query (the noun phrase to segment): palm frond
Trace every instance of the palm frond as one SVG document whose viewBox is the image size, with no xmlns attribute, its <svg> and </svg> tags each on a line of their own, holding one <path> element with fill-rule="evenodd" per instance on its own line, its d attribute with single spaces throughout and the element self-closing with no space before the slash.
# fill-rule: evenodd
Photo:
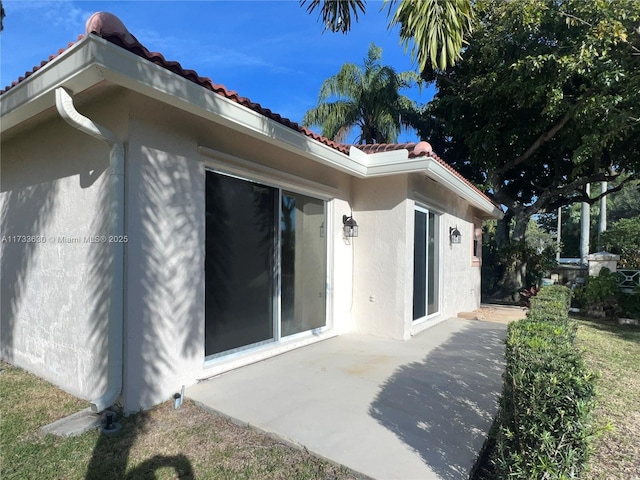
<svg viewBox="0 0 640 480">
<path fill-rule="evenodd" d="M 349 63 L 344 63 L 337 74 L 325 80 L 321 86 L 317 101 L 322 102 L 334 96 L 343 99 L 353 99 L 358 97 L 361 91 L 362 79 L 362 72 L 357 65 Z"/>
<path fill-rule="evenodd" d="M 307 12 L 310 13 L 320 9 L 319 17 L 321 15 L 324 26 L 323 31 L 329 30 L 335 32 L 347 33 L 350 30 L 352 14 L 357 23 L 359 12 L 365 13 L 365 0 L 311 0 L 307 2 L 307 0 L 300 0 L 300 7 L 308 3 Z"/>
<path fill-rule="evenodd" d="M 362 65 L 358 66 L 351 63 L 344 64 L 337 74 L 325 80 L 321 86 L 318 99 L 318 106 L 308 111 L 304 116 L 303 124 L 307 126 L 316 125 L 321 127 L 323 136 L 339 141 L 344 141 L 355 126 L 361 129 L 357 141 L 367 143 L 387 143 L 396 141 L 402 127 L 410 126 L 419 108 L 407 97 L 400 94 L 400 89 L 420 84 L 420 78 L 416 72 L 407 72 L 397 73 L 392 67 L 381 65 L 382 51 L 375 44 L 371 44 Z"/>
<path fill-rule="evenodd" d="M 465 38 L 471 31 L 474 17 L 471 0 L 385 0 L 389 5 L 390 27 L 401 25 L 400 34 L 401 39 L 406 51 L 411 45 L 411 55 L 417 62 L 421 72 L 430 64 L 432 68 L 443 70 L 455 64 L 461 57 L 462 48 L 465 42 Z M 397 4 L 397 8 L 392 15 L 392 7 Z"/>
<path fill-rule="evenodd" d="M 323 136 L 336 141 L 343 141 L 336 138 L 340 132 L 344 132 L 346 128 L 348 132 L 356 124 L 359 115 L 358 106 L 354 102 L 342 101 L 338 101 L 330 103 L 323 103 L 305 113 L 302 123 L 306 127 L 315 126 L 321 126 Z"/>
</svg>

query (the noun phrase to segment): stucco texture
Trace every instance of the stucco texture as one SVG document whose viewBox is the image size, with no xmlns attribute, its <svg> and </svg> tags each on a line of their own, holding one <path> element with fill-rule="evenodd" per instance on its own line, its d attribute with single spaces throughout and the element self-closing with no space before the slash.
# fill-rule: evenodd
<svg viewBox="0 0 640 480">
<path fill-rule="evenodd" d="M 4 360 L 29 370 L 77 396 L 87 399 L 100 393 L 105 386 L 106 356 L 106 324 L 109 306 L 109 245 L 98 237 L 108 234 L 108 181 L 109 149 L 105 144 L 73 129 L 55 115 L 35 120 L 25 131 L 3 138 L 0 189 L 1 232 L 3 237 L 1 259 L 1 353 Z M 123 135 L 127 128 L 127 100 L 115 93 L 85 108 L 85 112 Z"/>
</svg>

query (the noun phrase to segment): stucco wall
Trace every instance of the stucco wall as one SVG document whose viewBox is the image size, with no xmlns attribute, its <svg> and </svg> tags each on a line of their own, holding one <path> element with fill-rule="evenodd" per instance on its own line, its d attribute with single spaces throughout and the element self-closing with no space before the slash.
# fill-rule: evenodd
<svg viewBox="0 0 640 480">
<path fill-rule="evenodd" d="M 62 121 L 55 112 L 48 112 L 29 127 L 3 135 L 0 171 L 1 252 L 1 354 L 3 359 L 28 370 L 82 398 L 89 399 L 103 392 L 106 366 L 106 324 L 109 305 L 108 276 L 109 248 L 107 243 L 88 243 L 85 237 L 107 235 L 107 210 L 109 149 L 105 144 L 72 128 Z M 82 112 L 124 137 L 127 129 L 127 103 L 123 93 L 113 92 L 100 101 L 80 108 Z M 35 242 L 12 236 L 31 236 L 41 240 Z"/>
<path fill-rule="evenodd" d="M 359 237 L 352 240 L 351 245 L 355 259 L 354 278 L 354 329 L 360 332 L 404 340 L 436 321 L 456 316 L 461 311 L 475 310 L 480 304 L 480 266 L 473 266 L 472 255 L 474 210 L 469 204 L 440 185 L 420 174 L 413 174 L 353 181 L 353 190 L 354 217 L 359 225 Z M 439 273 L 441 278 L 439 300 L 440 304 L 439 313 L 423 324 L 413 323 L 413 280 L 414 214 L 416 205 L 424 207 L 440 215 L 439 253 L 440 257 Z M 457 227 L 462 233 L 462 243 L 453 245 L 449 241 L 449 227 Z"/>
<path fill-rule="evenodd" d="M 160 105 L 149 99 L 133 95 L 131 108 L 132 112 L 127 173 L 127 231 L 130 239 L 127 248 L 127 294 L 125 356 L 124 406 L 127 411 L 145 408 L 167 399 L 183 385 L 190 385 L 219 371 L 216 366 L 205 364 L 204 342 L 205 168 L 208 158 L 198 153 L 198 146 L 204 146 L 329 186 L 343 192 L 339 197 L 329 202 L 327 232 L 334 240 L 329 239 L 328 308 L 335 332 L 350 330 L 351 306 L 351 249 L 341 241 L 341 217 L 350 211 L 348 200 L 349 179 L 346 175 L 321 167 L 275 146 L 263 144 L 218 125 L 199 120 L 187 114 Z M 245 359 L 260 358 L 249 353 Z"/>
<path fill-rule="evenodd" d="M 357 331 L 398 339 L 409 339 L 406 321 L 411 312 L 407 304 L 412 282 L 413 238 L 409 236 L 408 226 L 413 223 L 413 212 L 408 209 L 407 200 L 407 175 L 368 179 L 353 179 L 354 216 L 359 226 L 359 236 L 350 241 L 354 257 L 354 327 Z"/>
<path fill-rule="evenodd" d="M 473 224 L 475 211 L 466 201 L 447 190 L 434 181 L 416 173 L 409 178 L 409 196 L 413 199 L 414 204 L 426 206 L 442 214 L 441 234 L 442 270 L 441 315 L 446 318 L 456 316 L 459 312 L 475 310 L 480 304 L 480 293 L 481 271 L 480 266 L 473 264 Z M 460 244 L 451 244 L 449 240 L 449 227 L 457 227 L 461 233 L 462 239 Z"/>
</svg>

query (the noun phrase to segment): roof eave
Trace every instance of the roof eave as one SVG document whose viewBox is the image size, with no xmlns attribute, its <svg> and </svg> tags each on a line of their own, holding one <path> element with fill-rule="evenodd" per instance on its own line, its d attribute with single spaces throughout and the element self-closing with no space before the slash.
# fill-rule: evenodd
<svg viewBox="0 0 640 480">
<path fill-rule="evenodd" d="M 10 89 L 2 94 L 0 105 L 0 132 L 4 132 L 50 108 L 55 105 L 55 91 L 57 87 L 63 86 L 75 92 L 83 91 L 103 80 L 100 69 L 96 63 L 96 49 L 90 39 L 83 38 Z"/>
<path fill-rule="evenodd" d="M 501 219 L 505 214 L 486 196 L 470 186 L 459 177 L 439 162 L 434 159 L 429 157 L 429 161 L 426 168 L 423 169 L 425 174 L 465 200 L 479 211 L 483 213 L 482 219 Z"/>
<path fill-rule="evenodd" d="M 500 218 L 503 214 L 491 201 L 433 158 L 426 156 L 410 158 L 408 149 L 402 149 L 368 154 L 351 145 L 348 156 L 334 148 L 259 113 L 170 71 L 165 68 L 94 35 L 88 35 L 1 96 L 0 132 L 4 132 L 55 105 L 55 89 L 62 86 L 77 94 L 104 81 L 124 87 L 205 119 L 226 126 L 356 177 L 364 178 L 423 172 L 456 193 L 491 218 Z"/>
<path fill-rule="evenodd" d="M 355 176 L 362 177 L 367 176 L 365 167 L 339 151 L 258 113 L 134 54 L 95 35 L 89 35 L 2 95 L 0 115 L 0 132 L 4 132 L 55 105 L 55 89 L 62 86 L 77 94 L 103 81 L 107 81 L 158 100 L 195 115 L 240 131 Z"/>
</svg>

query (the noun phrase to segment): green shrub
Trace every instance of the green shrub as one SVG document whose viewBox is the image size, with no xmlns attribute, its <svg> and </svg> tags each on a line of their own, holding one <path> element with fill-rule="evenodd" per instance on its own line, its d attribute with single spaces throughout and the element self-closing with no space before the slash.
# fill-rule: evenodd
<svg viewBox="0 0 640 480">
<path fill-rule="evenodd" d="M 620 260 L 618 263 L 618 268 L 640 268 L 640 216 L 628 218 L 622 218 L 610 225 L 602 235 L 602 239 L 606 250 L 620 255 Z"/>
<path fill-rule="evenodd" d="M 586 462 L 594 429 L 591 422 L 595 399 L 594 375 L 589 371 L 580 353 L 573 344 L 577 326 L 569 320 L 567 314 L 571 293 L 565 286 L 544 287 L 535 298 L 526 319 L 511 323 L 508 328 L 505 353 L 506 367 L 498 417 L 496 421 L 496 447 L 492 458 L 497 479 L 560 479 L 579 478 Z"/>
<path fill-rule="evenodd" d="M 631 318 L 640 319 L 640 286 L 637 286 L 632 293 L 620 293 L 618 296 L 622 313 L 624 315 Z"/>
<path fill-rule="evenodd" d="M 619 291 L 619 281 L 618 276 L 607 268 L 602 268 L 597 276 L 590 276 L 585 287 L 585 295 L 587 299 L 587 305 L 591 304 L 604 303 L 609 301 L 617 295 Z"/>
<path fill-rule="evenodd" d="M 555 318 L 565 318 L 567 317 L 571 299 L 571 292 L 567 287 L 558 285 L 543 287 L 538 293 L 530 299 L 530 308 L 527 315 L 530 319 L 546 319 L 550 317 Z"/>
<path fill-rule="evenodd" d="M 640 318 L 640 287 L 636 288 L 633 292 L 626 292 L 621 289 L 620 284 L 620 278 L 617 273 L 612 273 L 608 268 L 604 268 L 600 271 L 598 276 L 590 276 L 586 285 L 574 292 L 574 304 L 580 308 L 584 308 L 587 314 L 593 316 L 600 312 L 599 316 L 614 317 L 623 317 Z"/>
</svg>

